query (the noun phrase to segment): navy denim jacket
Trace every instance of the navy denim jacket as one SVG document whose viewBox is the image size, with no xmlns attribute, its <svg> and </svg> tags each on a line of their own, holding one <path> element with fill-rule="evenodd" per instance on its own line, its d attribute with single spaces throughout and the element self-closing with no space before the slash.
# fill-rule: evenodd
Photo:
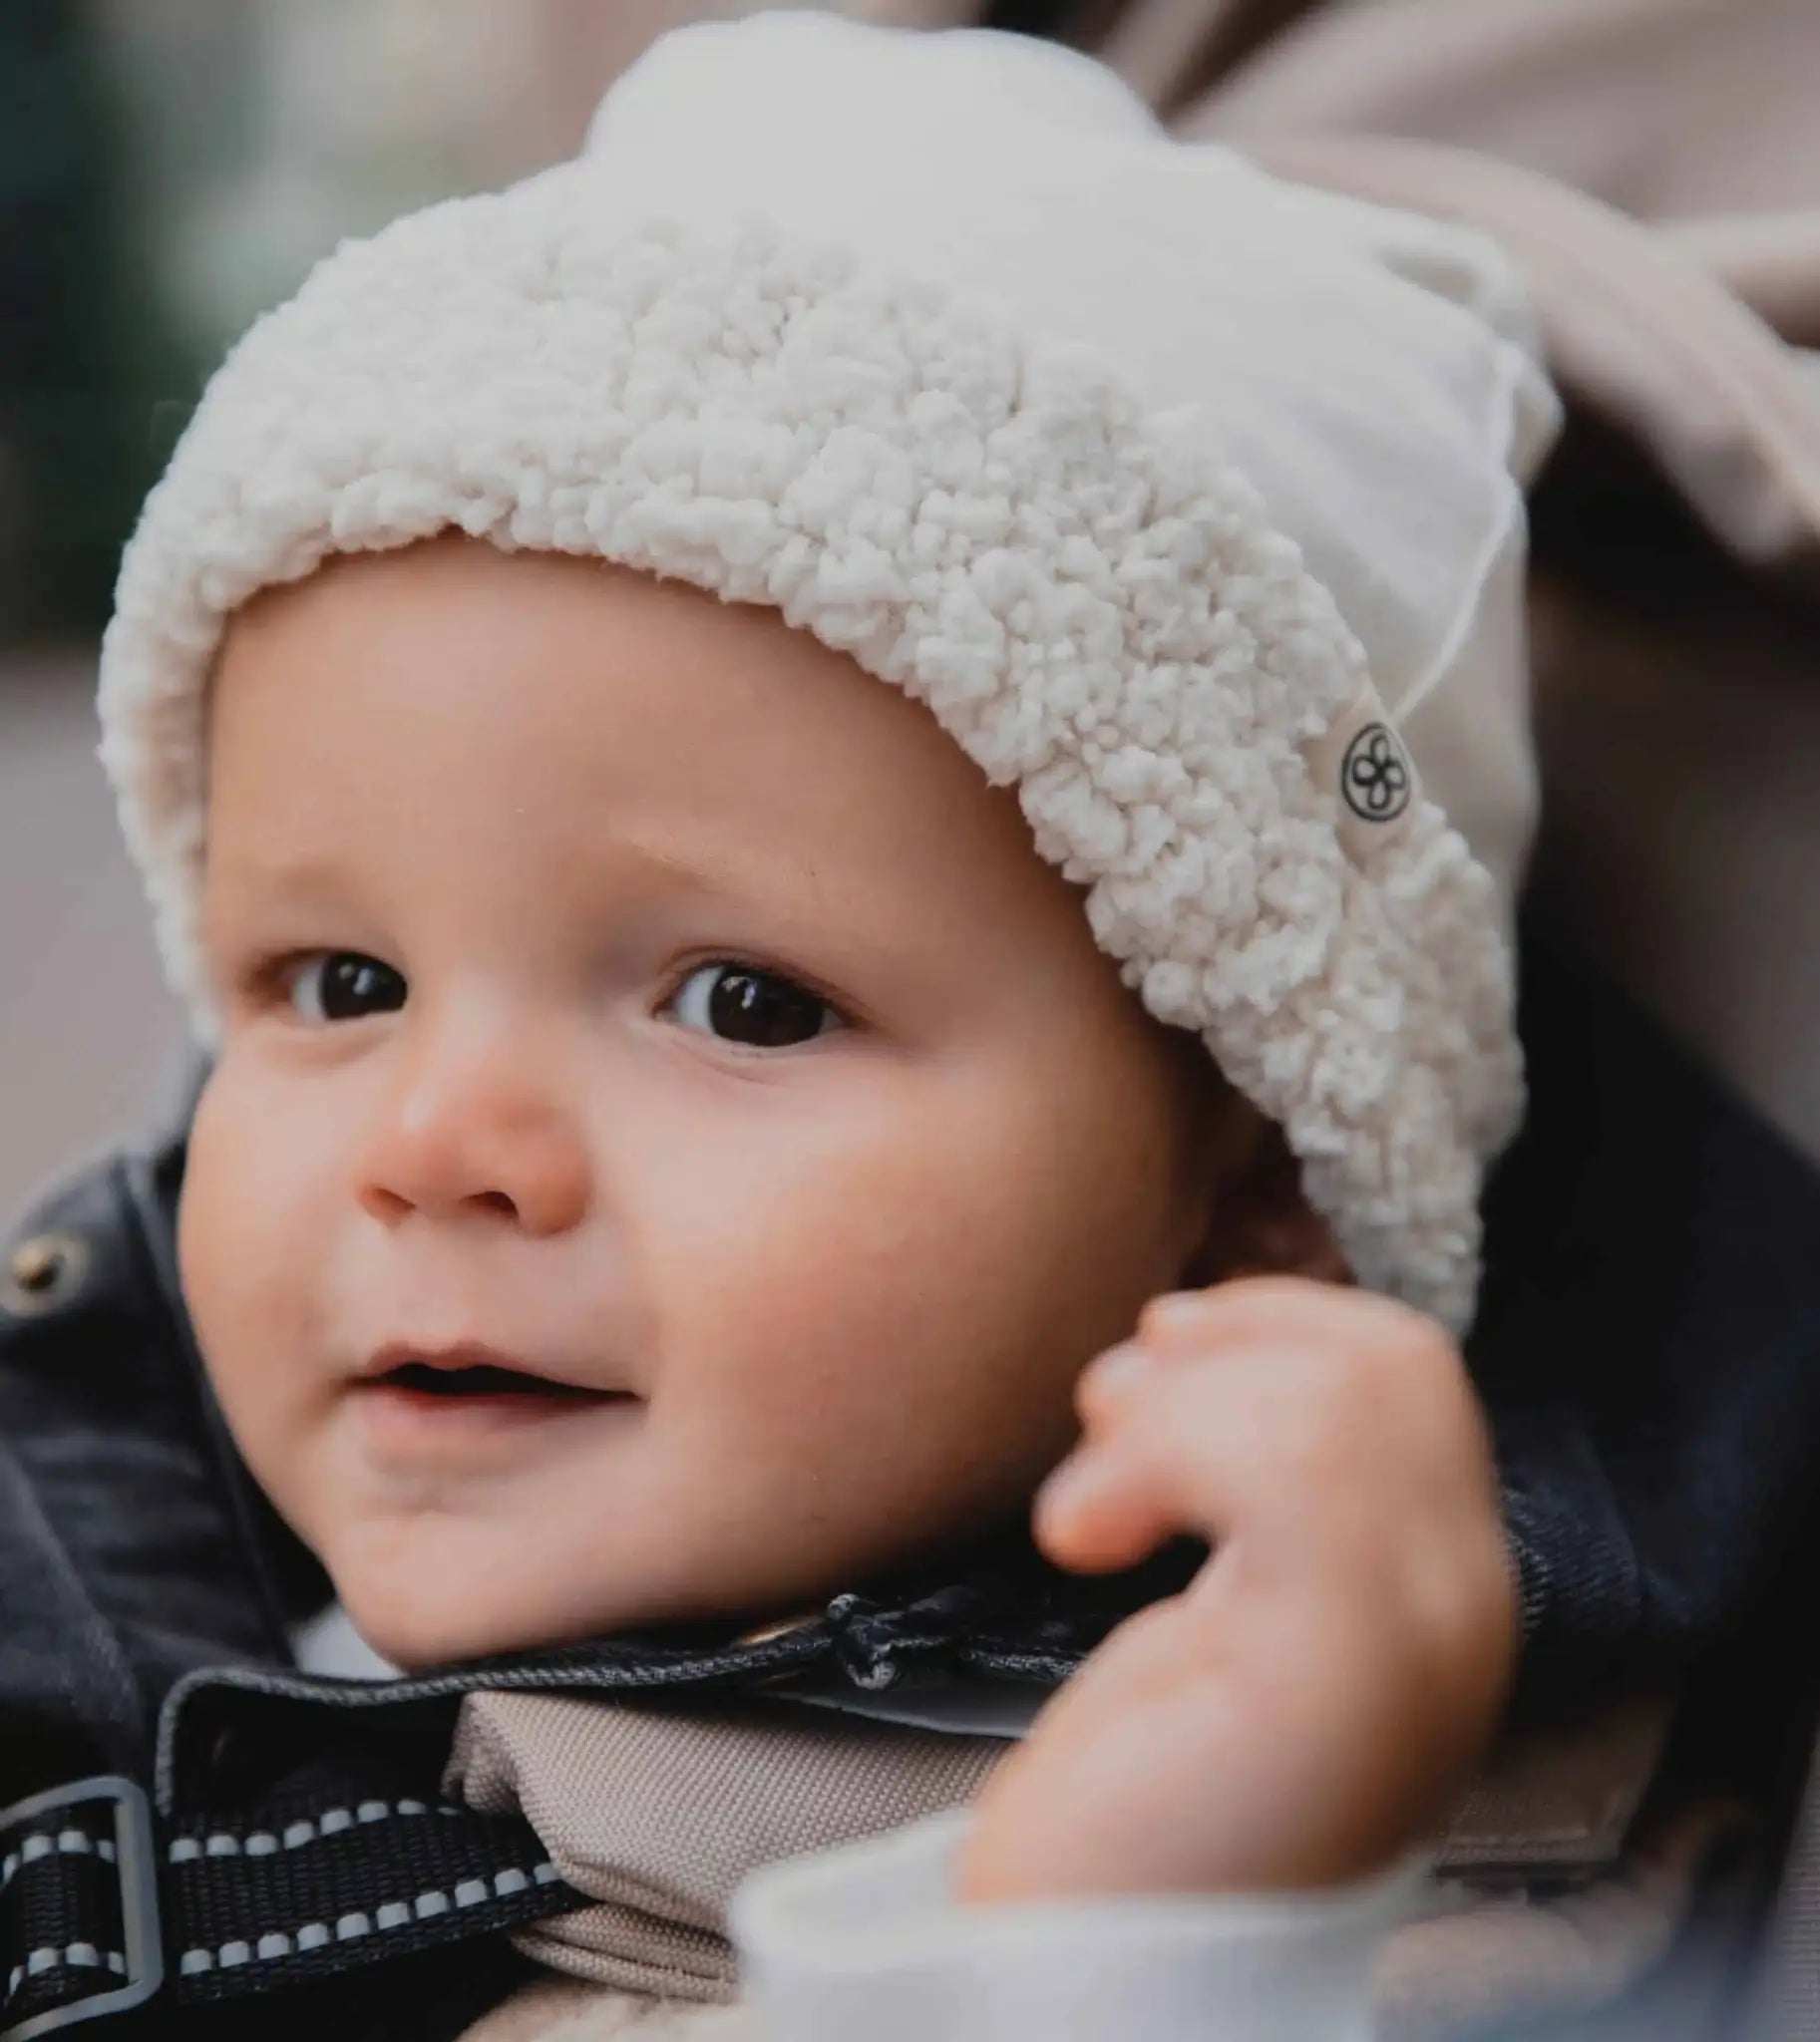
<svg viewBox="0 0 1820 2042">
<path fill-rule="evenodd" d="M 1658 1683 L 1738 1634 L 1789 1570 L 1811 1564 L 1809 1498 L 1820 1490 L 1820 1172 L 1609 985 L 1532 940 L 1525 943 L 1522 1030 L 1532 1078 L 1532 1110 L 1523 1134 L 1494 1177 L 1486 1203 L 1487 1273 L 1468 1356 L 1490 1411 L 1504 1478 L 1507 1518 L 1522 1570 L 1527 1635 L 1521 1694 L 1536 1706 L 1573 1706 L 1619 1686 Z"/>
</svg>

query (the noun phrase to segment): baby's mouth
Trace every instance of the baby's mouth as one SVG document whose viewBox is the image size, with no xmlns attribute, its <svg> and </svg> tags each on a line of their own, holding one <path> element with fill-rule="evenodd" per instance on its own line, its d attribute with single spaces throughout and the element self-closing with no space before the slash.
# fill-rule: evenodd
<svg viewBox="0 0 1820 2042">
<path fill-rule="evenodd" d="M 594 1390 L 546 1378 L 510 1367 L 487 1364 L 451 1367 L 415 1362 L 400 1365 L 373 1379 L 378 1386 L 444 1400 L 496 1397 L 528 1397 L 562 1402 L 588 1402 L 624 1393 Z"/>
<path fill-rule="evenodd" d="M 628 1392 L 576 1382 L 546 1373 L 512 1355 L 471 1342 L 429 1351 L 396 1341 L 375 1352 L 355 1385 L 359 1401 L 373 1419 L 395 1433 L 425 1426 L 440 1434 L 452 1423 L 464 1430 L 509 1426 L 616 1405 L 633 1406 L 639 1401 Z"/>
<path fill-rule="evenodd" d="M 467 1342 L 446 1348 L 422 1348 L 394 1341 L 371 1356 L 351 1386 L 349 1409 L 378 1467 L 412 1475 L 488 1474 L 552 1446 L 597 1443 L 600 1427 L 614 1433 L 643 1409 L 643 1401 L 631 1393 L 570 1380 L 499 1350 Z"/>
</svg>

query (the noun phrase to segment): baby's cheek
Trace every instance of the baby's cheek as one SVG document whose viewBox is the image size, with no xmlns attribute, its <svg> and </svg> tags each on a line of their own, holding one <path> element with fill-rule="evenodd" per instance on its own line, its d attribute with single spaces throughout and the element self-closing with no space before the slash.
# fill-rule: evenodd
<svg viewBox="0 0 1820 2042">
<path fill-rule="evenodd" d="M 814 1517 L 830 1539 L 899 1540 L 947 1530 L 946 1521 L 1006 1507 L 1035 1481 L 1068 1437 L 1069 1382 L 1088 1352 L 1050 1293 L 1050 1262 L 1064 1259 L 1045 1237 L 1043 1217 L 1008 1167 L 1017 1145 L 969 1117 L 924 1111 L 902 1116 L 893 1136 L 780 1181 L 736 1211 L 717 1204 L 734 1187 L 723 1172 L 709 1197 L 698 1183 L 688 1232 L 711 1251 L 680 1253 L 668 1274 L 663 1389 L 697 1459 L 725 1467 L 725 1491 Z"/>
<path fill-rule="evenodd" d="M 247 1320 L 257 1311 L 257 1294 L 270 1280 L 271 1271 L 261 1251 L 256 1201 L 245 1194 L 251 1169 L 247 1145 L 234 1142 L 231 1124 L 218 1108 L 210 1112 L 206 1097 L 191 1132 L 179 1216 L 179 1253 L 184 1296 L 200 1348 L 218 1390 L 230 1394 L 247 1333 Z"/>
<path fill-rule="evenodd" d="M 302 1362 L 316 1317 L 311 1291 L 326 1263 L 326 1243 L 314 1237 L 289 1165 L 296 1155 L 287 1130 L 270 1113 L 247 1114 L 231 1089 L 210 1087 L 198 1108 L 188 1150 L 179 1223 L 179 1255 L 185 1300 L 209 1377 L 237 1443 L 260 1480 L 281 1501 L 296 1434 L 294 1403 L 313 1378 Z"/>
</svg>

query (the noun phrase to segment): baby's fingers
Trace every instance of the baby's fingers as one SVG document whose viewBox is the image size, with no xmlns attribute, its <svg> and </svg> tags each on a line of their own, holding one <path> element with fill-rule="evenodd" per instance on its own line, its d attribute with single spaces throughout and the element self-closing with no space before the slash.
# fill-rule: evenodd
<svg viewBox="0 0 1820 2042">
<path fill-rule="evenodd" d="M 1135 1339 L 1106 1350 L 1084 1370 L 1076 1384 L 1075 1404 L 1089 1439 L 1104 1437 L 1121 1423 L 1138 1392 L 1150 1382 L 1158 1365 L 1156 1355 Z"/>
<path fill-rule="evenodd" d="M 1179 1528 L 1174 1514 L 1145 1459 L 1115 1445 L 1082 1447 L 1061 1464 L 1039 1491 L 1033 1516 L 1036 1541 L 1057 1564 L 1081 1572 L 1109 1572 L 1138 1562 Z"/>
<path fill-rule="evenodd" d="M 1212 1538 L 1223 1532 L 1253 1453 L 1243 1420 L 1254 1405 L 1244 1368 L 1166 1362 L 1136 1341 L 1108 1351 L 1083 1374 L 1077 1399 L 1085 1427 L 1083 1441 L 1038 1494 L 1034 1517 L 1037 1540 L 1056 1562 L 1079 1571 L 1107 1571 L 1136 1563 L 1173 1533 L 1191 1532 Z"/>
</svg>

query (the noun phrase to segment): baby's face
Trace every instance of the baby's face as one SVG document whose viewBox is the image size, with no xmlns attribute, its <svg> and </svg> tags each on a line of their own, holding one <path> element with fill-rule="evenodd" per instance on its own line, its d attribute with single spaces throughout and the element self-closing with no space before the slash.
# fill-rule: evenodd
<svg viewBox="0 0 1820 2042">
<path fill-rule="evenodd" d="M 258 600 L 232 624 L 213 695 L 204 943 L 224 1033 L 191 1142 L 180 1230 L 184 1286 L 214 1385 L 246 1460 L 378 1650 L 410 1666 L 678 1617 L 772 1612 L 1015 1514 L 1071 1437 L 1071 1380 L 1188 1262 L 1208 1228 L 1208 1103 L 1177 1043 L 1145 1016 L 1092 942 L 1077 894 L 1036 855 L 1021 818 L 918 707 L 773 615 L 609 567 L 453 539 L 341 562 Z M 477 1358 L 522 1375 L 432 1373 Z"/>
</svg>

